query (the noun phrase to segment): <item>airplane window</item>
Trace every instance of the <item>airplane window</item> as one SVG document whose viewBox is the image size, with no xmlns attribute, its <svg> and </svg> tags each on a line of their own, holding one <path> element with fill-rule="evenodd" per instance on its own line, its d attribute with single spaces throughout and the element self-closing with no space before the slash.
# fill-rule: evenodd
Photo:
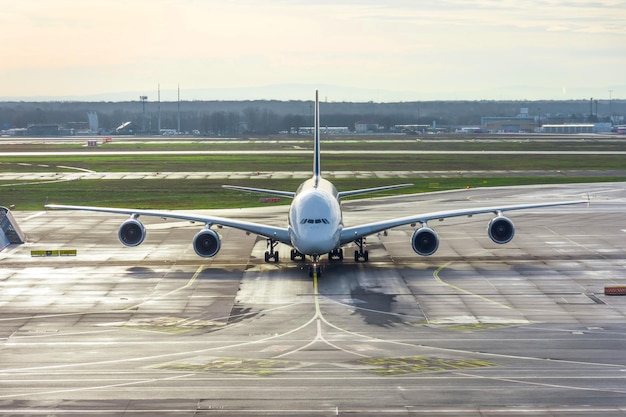
<svg viewBox="0 0 626 417">
<path fill-rule="evenodd" d="M 301 219 L 300 224 L 322 224 L 320 223 L 326 224 L 330 224 L 329 220 L 324 218 L 320 219 L 311 219 L 303 218 L 305 219 Z"/>
</svg>

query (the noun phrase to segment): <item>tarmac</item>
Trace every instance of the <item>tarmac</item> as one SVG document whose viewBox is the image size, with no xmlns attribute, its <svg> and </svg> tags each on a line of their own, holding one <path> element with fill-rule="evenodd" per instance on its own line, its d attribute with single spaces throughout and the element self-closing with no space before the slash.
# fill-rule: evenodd
<svg viewBox="0 0 626 417">
<path fill-rule="evenodd" d="M 277 265 L 263 263 L 264 239 L 223 227 L 221 252 L 211 260 L 195 256 L 190 239 L 203 225 L 142 217 L 149 235 L 141 246 L 127 249 L 117 241 L 117 230 L 125 216 L 59 211 L 13 212 L 29 241 L 0 252 L 0 415 L 67 416 L 251 416 L 272 415 L 295 416 L 625 416 L 626 409 L 626 297 L 604 295 L 605 286 L 626 285 L 626 184 L 620 183 L 478 189 L 345 202 L 344 223 L 349 225 L 419 212 L 492 204 L 589 198 L 592 204 L 506 213 L 516 226 L 515 240 L 503 246 L 492 243 L 484 230 L 491 217 L 480 215 L 429 224 L 442 238 L 437 254 L 421 258 L 411 250 L 412 227 L 402 227 L 368 238 L 369 263 L 323 261 L 323 275 L 315 280 L 308 277 L 305 264 L 283 260 Z M 213 213 L 281 225 L 286 222 L 286 206 L 217 211 Z M 32 256 L 34 251 L 70 251 L 76 249 L 76 256 Z M 279 246 L 282 259 L 288 259 L 289 247 Z"/>
<path fill-rule="evenodd" d="M 0 173 L 0 181 L 14 182 L 9 184 L 4 184 L 0 186 L 13 186 L 22 182 L 42 181 L 40 182 L 88 180 L 186 179 L 226 180 L 241 179 L 308 179 L 311 175 L 311 171 L 252 171 L 230 172 L 94 172 L 78 168 L 61 167 L 69 172 L 10 172 Z M 520 176 L 525 177 L 544 177 L 548 176 L 579 177 L 626 177 L 626 170 L 519 170 L 502 170 L 442 171 L 372 171 L 363 170 L 359 171 L 323 171 L 326 179 L 347 178 L 388 178 L 392 179 L 413 178 L 458 178 L 495 177 L 499 176 L 512 177 Z"/>
</svg>

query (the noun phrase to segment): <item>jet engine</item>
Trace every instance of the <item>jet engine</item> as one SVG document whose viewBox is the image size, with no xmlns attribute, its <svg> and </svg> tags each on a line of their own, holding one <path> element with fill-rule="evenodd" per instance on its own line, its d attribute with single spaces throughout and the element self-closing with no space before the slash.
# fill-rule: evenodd
<svg viewBox="0 0 626 417">
<path fill-rule="evenodd" d="M 121 243 L 126 246 L 132 247 L 140 245 L 144 240 L 146 236 L 146 231 L 144 226 L 141 222 L 134 218 L 125 221 L 120 227 L 118 233 L 118 237 Z"/>
<path fill-rule="evenodd" d="M 418 254 L 422 256 L 429 256 L 433 254 L 437 251 L 439 244 L 439 240 L 438 236 L 434 230 L 426 226 L 424 226 L 416 230 L 411 238 L 413 250 Z"/>
<path fill-rule="evenodd" d="M 219 236 L 214 230 L 208 229 L 204 229 L 196 234 L 193 239 L 193 246 L 196 254 L 202 257 L 212 257 L 216 255 L 219 251 L 221 247 L 221 240 Z"/>
<path fill-rule="evenodd" d="M 489 223 L 487 228 L 489 237 L 496 243 L 500 244 L 504 244 L 509 242 L 514 238 L 515 228 L 513 222 L 509 219 L 503 216 L 499 216 L 492 219 Z"/>
</svg>

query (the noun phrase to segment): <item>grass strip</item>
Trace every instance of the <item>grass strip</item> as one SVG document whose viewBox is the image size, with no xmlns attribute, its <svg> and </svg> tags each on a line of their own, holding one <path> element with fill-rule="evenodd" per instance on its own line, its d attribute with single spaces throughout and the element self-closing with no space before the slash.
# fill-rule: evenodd
<svg viewBox="0 0 626 417">
<path fill-rule="evenodd" d="M 67 172 L 69 167 L 104 172 L 240 172 L 307 171 L 311 170 L 311 155 L 306 154 L 238 155 L 104 155 L 48 156 L 26 157 L 4 157 L 0 165 L 0 172 Z M 388 171 L 435 171 L 510 170 L 624 170 L 624 155 L 517 155 L 443 154 L 379 154 L 342 155 L 340 154 L 322 155 L 322 167 L 324 171 L 354 171 L 365 170 Z"/>
</svg>

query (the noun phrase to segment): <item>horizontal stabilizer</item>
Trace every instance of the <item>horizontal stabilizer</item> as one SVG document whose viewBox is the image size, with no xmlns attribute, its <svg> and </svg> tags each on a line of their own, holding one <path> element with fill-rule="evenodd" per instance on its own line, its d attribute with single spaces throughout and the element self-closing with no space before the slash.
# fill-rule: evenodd
<svg viewBox="0 0 626 417">
<path fill-rule="evenodd" d="M 357 195 L 377 192 L 395 189 L 409 187 L 414 185 L 410 183 L 405 184 L 400 184 L 396 185 L 379 187 L 363 189 L 355 190 L 348 191 L 338 192 L 338 197 L 340 198 Z"/>
<path fill-rule="evenodd" d="M 258 188 L 246 187 L 226 185 L 221 186 L 227 189 L 250 192 L 265 194 L 275 195 L 292 198 L 295 196 L 295 192 L 282 191 L 278 190 L 262 189 Z"/>
</svg>

